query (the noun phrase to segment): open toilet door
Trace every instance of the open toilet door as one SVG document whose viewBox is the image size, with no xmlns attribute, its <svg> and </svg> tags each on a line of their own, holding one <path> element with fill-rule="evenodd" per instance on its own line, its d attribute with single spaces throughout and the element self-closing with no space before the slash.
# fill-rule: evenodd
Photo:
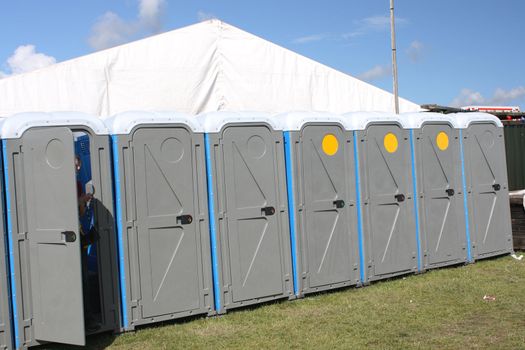
<svg viewBox="0 0 525 350">
<path fill-rule="evenodd" d="M 73 134 L 69 128 L 63 127 L 28 129 L 23 136 L 23 158 L 27 222 L 27 237 L 29 244 L 31 296 L 32 302 L 34 334 L 36 340 L 78 345 L 85 345 L 85 336 L 79 223 L 76 185 L 75 177 Z"/>
</svg>

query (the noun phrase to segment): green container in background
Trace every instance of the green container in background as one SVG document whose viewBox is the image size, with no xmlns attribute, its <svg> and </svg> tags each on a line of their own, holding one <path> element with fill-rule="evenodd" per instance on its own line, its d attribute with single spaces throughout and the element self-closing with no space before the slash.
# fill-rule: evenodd
<svg viewBox="0 0 525 350">
<path fill-rule="evenodd" d="M 504 131 L 506 155 L 507 160 L 508 180 L 509 190 L 512 191 L 525 189 L 525 123 L 520 121 L 502 121 L 504 125 Z"/>
</svg>

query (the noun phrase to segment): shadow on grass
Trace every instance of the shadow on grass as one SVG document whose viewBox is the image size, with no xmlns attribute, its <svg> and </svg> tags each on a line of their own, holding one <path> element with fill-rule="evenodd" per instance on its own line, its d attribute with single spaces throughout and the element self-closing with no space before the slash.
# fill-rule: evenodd
<svg viewBox="0 0 525 350">
<path fill-rule="evenodd" d="M 138 326 L 136 327 L 135 331 L 131 331 L 118 334 L 110 332 L 107 332 L 90 335 L 86 337 L 86 347 L 80 346 L 51 343 L 31 348 L 36 350 L 53 349 L 61 350 L 72 349 L 70 350 L 79 349 L 90 349 L 95 350 L 104 349 L 112 345 L 119 336 L 125 334 L 132 334 L 137 331 L 144 329 L 150 329 L 161 328 L 170 325 L 174 325 L 178 324 L 181 325 L 193 322 L 196 320 L 207 318 L 206 314 L 201 314 L 178 319 L 164 321 Z"/>
<path fill-rule="evenodd" d="M 105 333 L 87 337 L 87 349 L 103 349 L 112 345 L 118 339 L 118 335 L 110 333 Z M 154 330 L 162 328 L 171 325 L 185 325 L 201 319 L 205 319 L 207 315 L 197 315 L 191 317 L 161 322 L 137 327 L 137 330 Z M 287 304 L 288 298 L 269 301 L 262 303 L 249 305 L 229 310 L 228 313 L 234 315 L 248 311 L 260 309 L 265 306 L 274 305 L 283 305 Z M 354 286 L 343 286 L 339 288 L 325 291 L 309 293 L 303 298 L 294 299 L 298 301 L 319 296 L 338 293 L 353 290 L 361 289 Z M 458 319 L 456 324 L 454 323 L 453 331 L 457 333 L 455 326 L 477 324 L 481 327 L 478 321 L 482 319 L 474 312 L 474 316 L 470 316 L 466 321 Z M 414 278 L 415 274 L 406 274 L 372 282 L 371 285 L 380 285 L 393 280 L 399 280 L 407 278 Z M 38 349 L 80 349 L 80 347 L 76 347 L 53 344 L 40 346 Z M 426 272 L 450 270 L 456 270 L 460 267 L 465 267 L 464 263 L 428 270 Z M 402 334 L 407 330 L 403 330 L 396 336 L 400 339 L 409 338 L 410 333 Z M 503 257 L 497 256 L 484 259 L 481 261 L 493 261 Z M 142 338 L 149 335 L 143 334 L 137 334 L 137 337 Z M 380 348 L 383 340 L 378 340 L 377 346 Z M 476 272 L 476 276 L 481 277 L 480 272 L 482 270 Z M 240 322 L 238 317 L 233 322 Z M 425 304 L 420 304 L 419 307 L 425 307 Z M 361 323 L 366 321 L 358 319 Z M 134 343 L 127 344 L 132 347 Z M 485 310 L 475 312 L 486 312 Z M 156 344 L 153 340 L 151 344 Z M 441 273 L 435 276 L 441 276 Z M 462 329 L 466 327 L 459 327 Z"/>
<path fill-rule="evenodd" d="M 84 347 L 80 346 L 68 345 L 53 343 L 46 344 L 35 347 L 31 348 L 37 350 L 50 349 L 72 349 L 105 349 L 113 344 L 118 335 L 114 334 L 110 332 L 106 332 L 88 336 L 86 339 L 86 346 Z"/>
</svg>

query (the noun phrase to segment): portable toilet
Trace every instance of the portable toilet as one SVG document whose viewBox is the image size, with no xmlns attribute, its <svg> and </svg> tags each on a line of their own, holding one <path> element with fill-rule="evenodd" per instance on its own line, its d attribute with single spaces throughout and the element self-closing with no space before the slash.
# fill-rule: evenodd
<svg viewBox="0 0 525 350">
<path fill-rule="evenodd" d="M 11 275 L 11 293 L 13 313 L 13 331 L 16 348 L 28 347 L 48 342 L 81 345 L 85 345 L 85 335 L 117 329 L 120 321 L 118 295 L 117 266 L 113 214 L 113 192 L 111 179 L 110 146 L 107 129 L 100 119 L 80 113 L 62 112 L 58 113 L 23 113 L 4 119 L 1 125 L 1 133 L 4 165 L 7 229 Z M 90 137 L 91 172 L 92 176 L 90 188 L 82 188 L 76 180 L 76 172 L 81 166 L 76 160 L 74 143 L 75 133 L 84 133 Z M 97 245 L 97 268 L 94 275 L 88 274 L 86 257 L 88 245 L 86 238 L 94 240 L 89 245 Z M 80 223 L 79 214 L 88 210 L 94 211 L 93 225 L 87 233 Z"/>
<path fill-rule="evenodd" d="M 455 119 L 445 114 L 423 112 L 402 114 L 401 116 L 409 126 L 414 151 L 415 181 L 414 197 L 417 207 L 416 222 L 419 226 L 421 249 L 421 269 L 428 269 L 468 262 L 468 237 L 465 218 L 464 193 L 462 187 L 461 156 L 458 124 Z"/>
<path fill-rule="evenodd" d="M 286 182 L 282 127 L 268 115 L 263 113 L 235 112 L 213 112 L 197 116 L 205 132 L 205 139 L 209 205 L 215 296 L 215 308 L 221 313 L 233 308 L 277 299 L 293 297 L 289 228 L 287 206 Z"/>
<path fill-rule="evenodd" d="M 347 119 L 337 114 L 314 112 L 293 112 L 273 116 L 283 124 L 291 239 L 294 282 L 294 293 L 299 296 L 309 293 L 351 285 L 360 284 L 355 177 L 355 165 L 352 133 L 347 130 Z"/>
<path fill-rule="evenodd" d="M 0 260 L 0 305 L 0 349 L 12 349 L 13 347 L 12 341 L 11 318 L 10 300 L 9 289 L 8 264 L 6 250 L 5 238 L 3 220 L 2 218 L 0 233 L 3 237 L 0 240 L 0 253 L 2 258 Z M 0 194 L 3 194 L 3 190 Z"/>
<path fill-rule="evenodd" d="M 411 160 L 411 152 L 410 133 L 404 120 L 395 114 L 364 112 L 354 112 L 343 115 L 352 125 L 357 170 L 356 172 L 358 187 L 357 199 L 360 221 L 358 226 L 364 238 L 363 259 L 363 283 L 417 271 L 418 266 L 417 261 L 418 238 L 415 221 L 415 203 L 413 197 L 413 170 Z"/>
<path fill-rule="evenodd" d="M 0 220 L 0 349 L 13 349 L 12 339 L 11 316 L 9 285 L 9 278 L 10 274 L 6 248 L 5 219 L 4 215 L 0 215 Z M 4 184 L 2 180 L 0 184 L 0 208 L 2 213 L 5 213 L 4 194 Z M 3 122 L 3 117 L 0 121 L 0 129 Z"/>
<path fill-rule="evenodd" d="M 487 113 L 475 113 L 457 113 L 453 115 L 459 125 L 462 144 L 462 162 L 464 170 L 464 192 L 468 194 L 468 211 L 472 256 L 476 260 L 512 252 L 512 235 L 505 149 L 502 122 L 496 117 Z"/>
<path fill-rule="evenodd" d="M 202 129 L 193 116 L 171 112 L 126 112 L 107 118 L 105 122 L 111 134 L 116 198 L 116 217 L 119 254 L 119 267 L 122 313 L 122 325 L 124 330 L 131 330 L 140 325 L 194 315 L 213 312 L 213 297 L 210 250 L 203 136 Z"/>
</svg>

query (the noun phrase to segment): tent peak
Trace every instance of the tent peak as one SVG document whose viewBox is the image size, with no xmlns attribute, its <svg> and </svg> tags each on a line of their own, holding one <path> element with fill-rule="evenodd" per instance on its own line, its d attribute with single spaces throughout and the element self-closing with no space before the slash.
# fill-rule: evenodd
<svg viewBox="0 0 525 350">
<path fill-rule="evenodd" d="M 218 19 L 211 19 L 66 61 L 35 71 L 0 80 L 0 116 L 31 110 L 45 111 L 66 110 L 75 110 L 100 116 L 106 116 L 129 110 L 170 110 L 193 115 L 203 112 L 248 110 L 276 113 L 292 110 L 324 110 L 334 113 L 362 110 L 367 111 L 375 110 L 388 111 L 392 110 L 393 97 L 390 93 L 237 27 Z M 412 111 L 421 109 L 417 105 L 401 98 L 401 111 Z"/>
</svg>

